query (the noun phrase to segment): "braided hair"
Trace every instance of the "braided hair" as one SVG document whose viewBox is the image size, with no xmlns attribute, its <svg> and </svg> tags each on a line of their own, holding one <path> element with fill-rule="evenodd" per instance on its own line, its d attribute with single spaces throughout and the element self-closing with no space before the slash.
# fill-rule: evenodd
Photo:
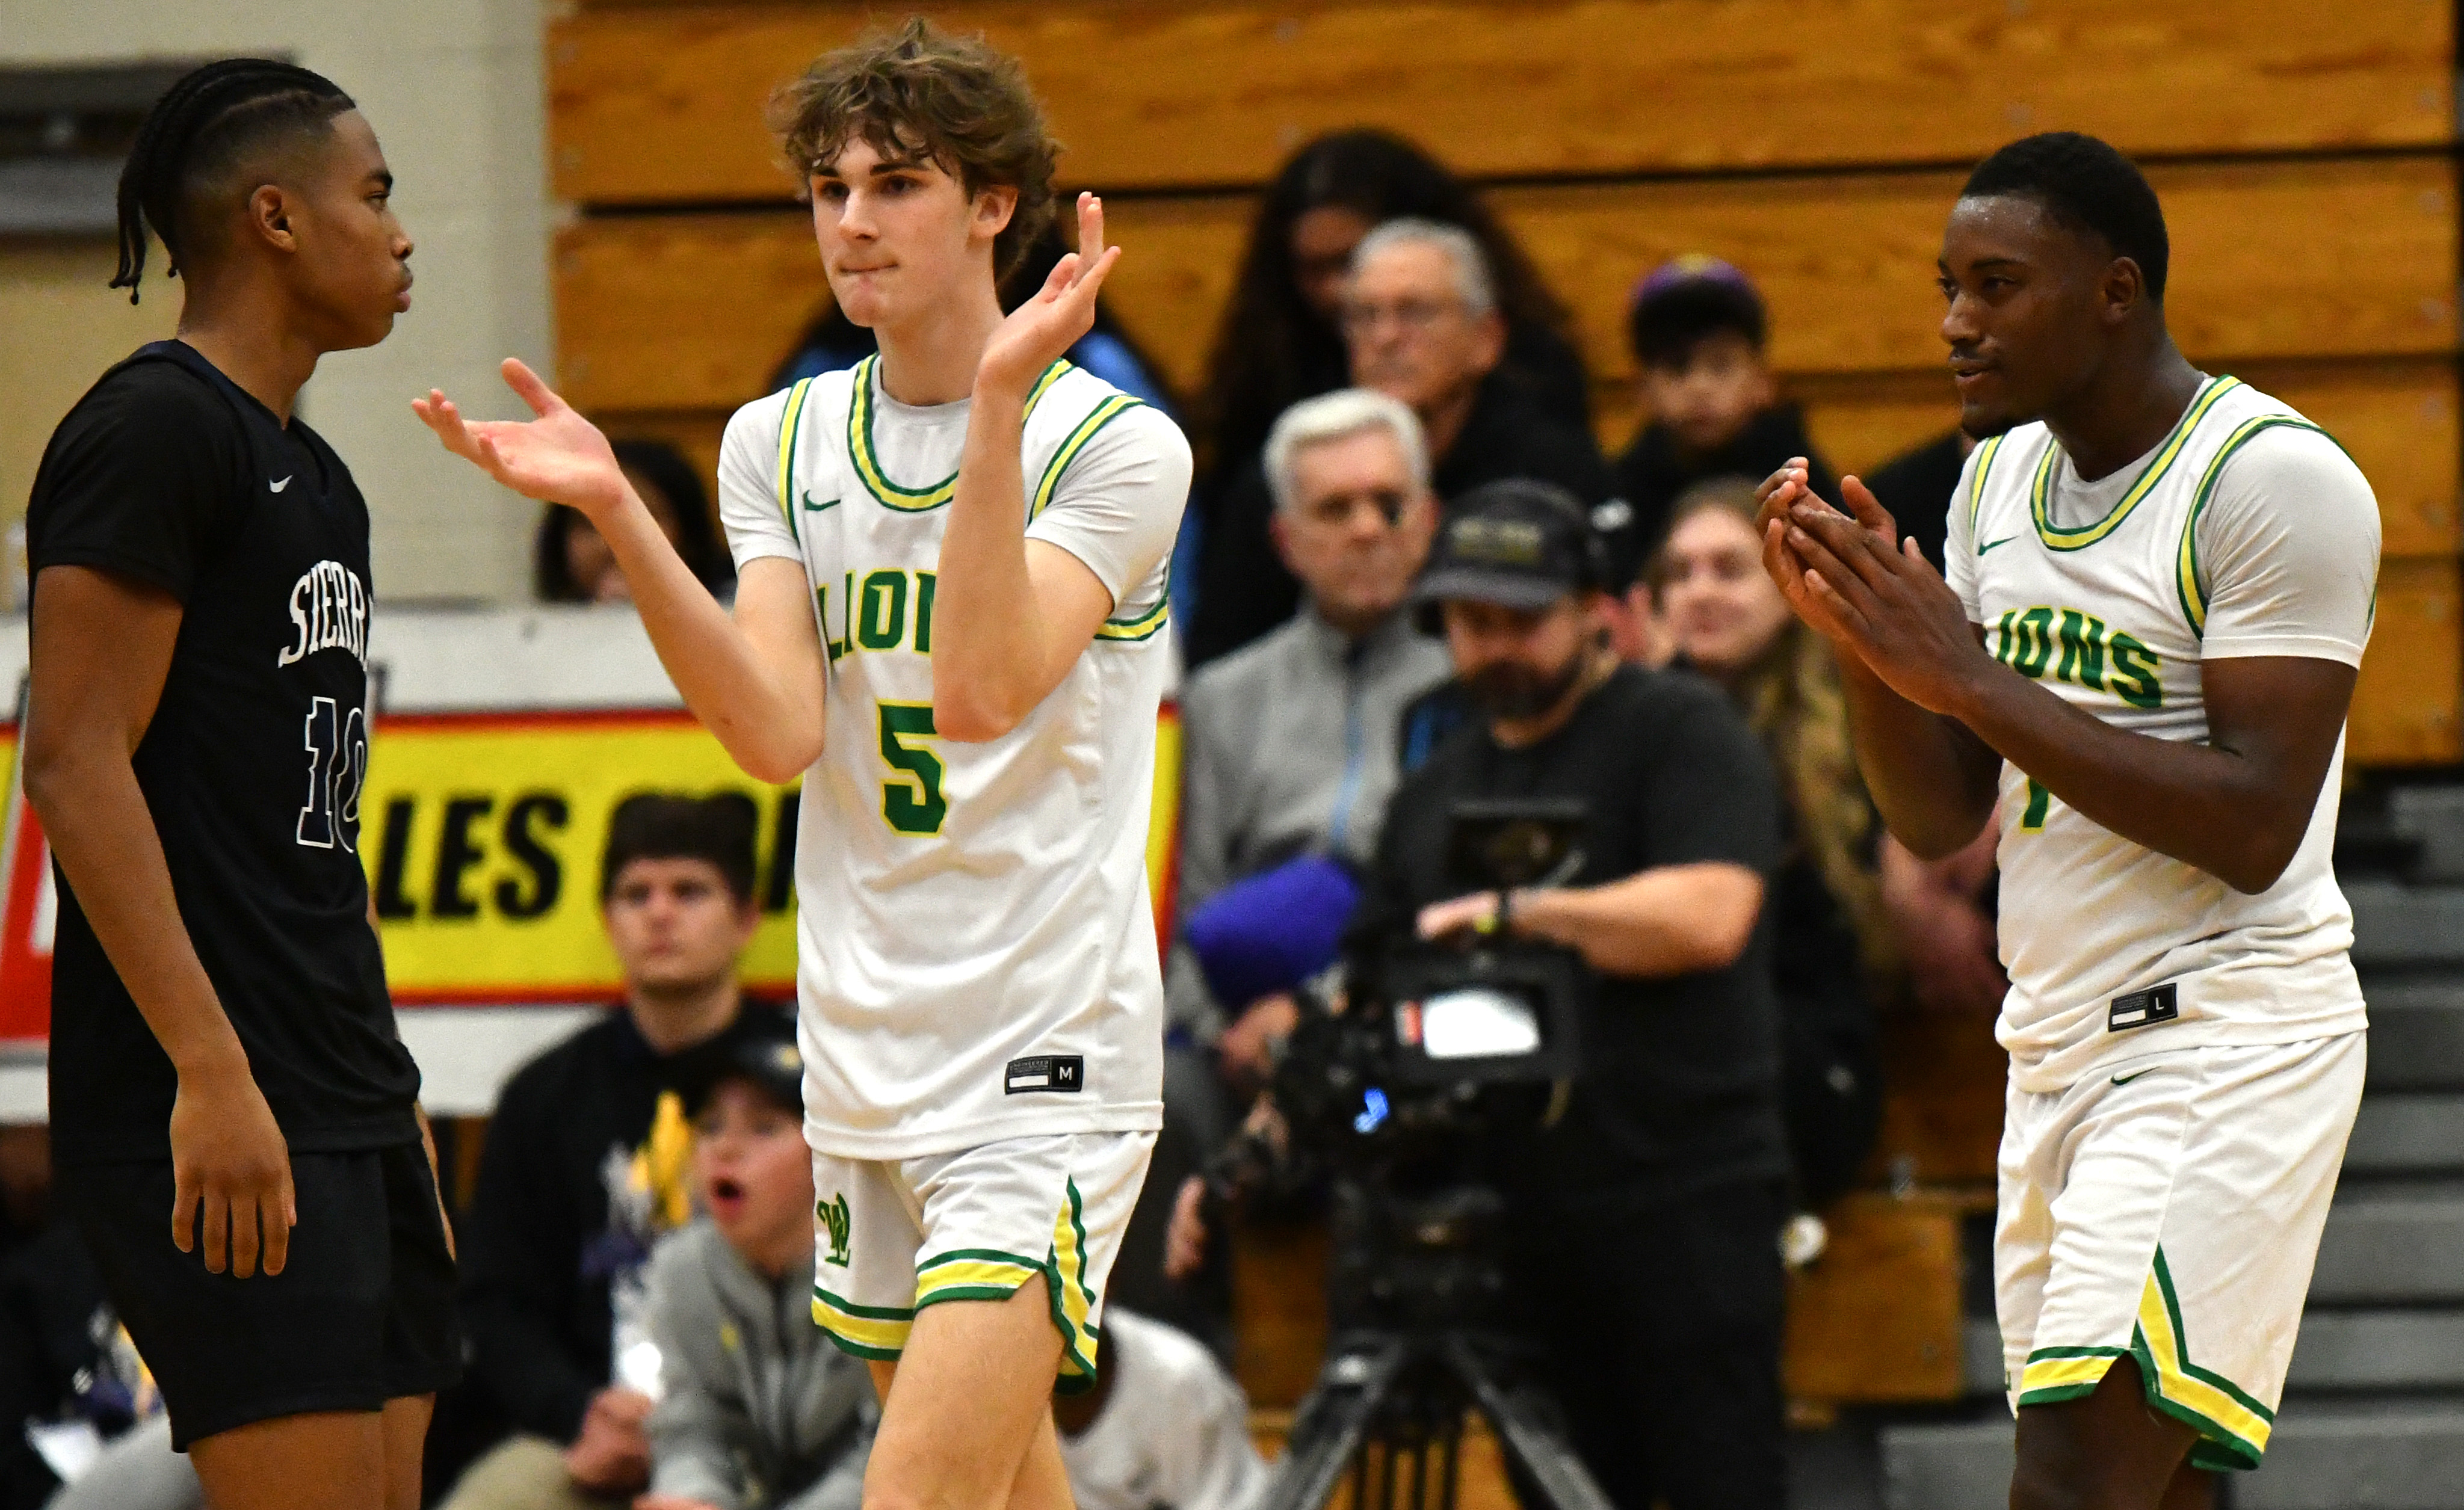
<svg viewBox="0 0 2464 1510">
<path fill-rule="evenodd" d="M 356 107 L 353 99 L 328 78 L 292 64 L 258 58 L 231 58 L 204 65 L 180 78 L 158 99 L 141 125 L 118 186 L 119 267 L 109 288 L 127 287 L 134 305 L 147 252 L 147 227 L 165 243 L 172 276 L 194 245 L 182 216 L 199 191 L 270 143 L 284 137 L 324 131 L 332 118 Z"/>
</svg>

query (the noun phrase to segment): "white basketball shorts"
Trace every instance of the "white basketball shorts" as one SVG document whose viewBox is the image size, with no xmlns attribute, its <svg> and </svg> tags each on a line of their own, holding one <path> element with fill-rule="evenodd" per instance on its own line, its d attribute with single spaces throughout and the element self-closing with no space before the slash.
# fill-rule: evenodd
<svg viewBox="0 0 2464 1510">
<path fill-rule="evenodd" d="M 869 1360 L 893 1360 L 902 1355 L 918 1310 L 947 1301 L 1004 1301 L 1030 1281 L 1044 1286 L 1063 1348 L 1056 1388 L 1067 1393 L 1092 1387 L 1104 1289 L 1144 1179 L 1156 1134 L 1134 1131 L 1041 1135 L 1008 1139 L 953 1152 L 901 1160 L 870 1161 L 814 1154 L 817 1226 L 813 1318 L 843 1350 Z"/>
<path fill-rule="evenodd" d="M 2009 1092 L 1998 1172 L 1995 1294 L 2013 1409 L 2077 1398 L 2094 1390 L 2117 1357 L 2134 1358 L 2150 1406 L 2199 1433 L 2189 1461 L 2206 1470 L 2256 1468 L 2271 1434 L 2330 1201 L 2364 1084 L 2365 1033 L 2281 1045 L 2184 1047 L 2114 1065 L 2057 1093 Z"/>
</svg>

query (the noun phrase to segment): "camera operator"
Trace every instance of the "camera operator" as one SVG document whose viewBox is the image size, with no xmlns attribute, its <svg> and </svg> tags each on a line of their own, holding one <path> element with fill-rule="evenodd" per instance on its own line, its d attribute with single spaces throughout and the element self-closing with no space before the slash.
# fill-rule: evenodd
<svg viewBox="0 0 2464 1510">
<path fill-rule="evenodd" d="M 1579 1455 L 1617 1505 L 1776 1510 L 1784 1497 L 1780 1352 L 1785 1154 L 1777 1104 L 1776 1018 L 1758 912 L 1778 850 L 1776 784 L 1757 740 L 1715 687 L 1692 677 L 1620 665 L 1607 644 L 1603 555 L 1577 502 L 1547 484 L 1517 480 L 1485 485 L 1457 502 L 1415 598 L 1441 617 L 1458 676 L 1481 715 L 1448 736 L 1395 794 L 1355 933 L 1354 991 L 1385 949 L 1411 939 L 1505 930 L 1575 950 L 1595 977 L 1580 1025 L 1581 1067 L 1561 1116 L 1533 1137 L 1483 1149 L 1507 1199 L 1509 1305 L 1536 1345 L 1539 1378 L 1559 1399 Z M 1449 870 L 1450 813 L 1465 799 L 1579 799 L 1585 810 L 1579 867 L 1561 887 L 1466 894 Z"/>
</svg>

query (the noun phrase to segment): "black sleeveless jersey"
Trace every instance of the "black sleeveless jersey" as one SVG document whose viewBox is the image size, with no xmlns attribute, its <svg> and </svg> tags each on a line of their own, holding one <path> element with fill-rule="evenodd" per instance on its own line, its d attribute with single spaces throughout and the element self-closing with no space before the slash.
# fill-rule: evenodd
<svg viewBox="0 0 2464 1510">
<path fill-rule="evenodd" d="M 28 554 L 37 600 L 48 567 L 92 567 L 169 591 L 185 609 L 159 708 L 132 761 L 165 855 L 181 918 L 290 1146 L 296 1152 L 368 1149 L 414 1139 L 418 1073 L 396 1032 L 358 851 L 360 793 L 365 771 L 370 529 L 365 504 L 339 455 L 300 421 L 285 426 L 190 346 L 153 342 L 103 376 L 55 429 L 39 468 L 28 512 Z M 49 1093 L 55 1154 L 60 1164 L 165 1156 L 177 1076 L 97 939 L 65 876 L 58 876 Z"/>
</svg>

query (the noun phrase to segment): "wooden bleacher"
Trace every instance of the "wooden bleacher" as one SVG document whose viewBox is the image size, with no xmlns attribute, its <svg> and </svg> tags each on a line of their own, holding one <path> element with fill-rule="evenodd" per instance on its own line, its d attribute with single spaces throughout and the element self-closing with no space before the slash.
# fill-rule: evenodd
<svg viewBox="0 0 2464 1510">
<path fill-rule="evenodd" d="M 1634 421 L 1621 312 L 1634 280 L 1671 253 L 1709 251 L 1749 270 L 1771 306 L 1771 358 L 1835 463 L 1861 470 L 1950 426 L 1931 265 L 1963 166 L 2012 136 L 2053 127 L 2096 131 L 2150 163 L 2173 232 L 2169 318 L 2192 359 L 2276 391 L 2337 433 L 2379 490 L 2387 562 L 2348 746 L 2356 767 L 2464 759 L 2464 581 L 2459 581 L 2458 224 L 2451 7 L 2443 0 L 2067 1 L 1947 9 L 1929 0 L 980 0 L 921 8 L 1022 55 L 1053 111 L 1067 183 L 1104 190 L 1124 257 L 1106 296 L 1184 395 L 1197 385 L 1259 187 L 1303 140 L 1358 123 L 1395 128 L 1480 182 L 1570 306 L 1595 377 L 1602 441 L 1621 444 Z M 763 98 L 810 57 L 898 7 L 587 0 L 549 26 L 551 158 L 558 192 L 583 211 L 558 241 L 555 275 L 561 383 L 611 428 L 674 437 L 710 471 L 726 413 L 755 396 L 827 297 L 805 220 L 760 120 Z M 1834 1251 L 1799 1282 L 1788 1354 L 1792 1390 L 1813 1401 L 1946 1399 L 1959 1393 L 1958 1221 L 1989 1181 L 2000 1110 L 2001 1056 L 1982 1027 L 1905 1023 L 1888 1050 L 1893 1090 L 1876 1165 L 1916 1180 L 1916 1196 L 1859 1193 L 1836 1212 Z M 1239 1285 L 1244 1382 L 1263 1406 L 1296 1400 L 1323 1346 L 1322 1252 L 1306 1236 L 1246 1239 Z"/>
</svg>

